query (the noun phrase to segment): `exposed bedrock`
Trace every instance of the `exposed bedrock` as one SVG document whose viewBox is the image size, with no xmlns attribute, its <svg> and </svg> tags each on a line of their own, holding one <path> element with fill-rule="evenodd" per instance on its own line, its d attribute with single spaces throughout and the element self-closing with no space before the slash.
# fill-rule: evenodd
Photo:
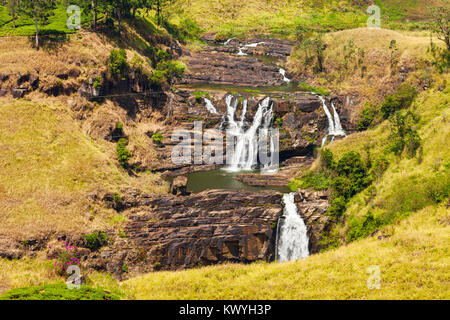
<svg viewBox="0 0 450 320">
<path fill-rule="evenodd" d="M 137 273 L 154 270 L 172 270 L 228 262 L 248 263 L 260 260 L 268 261 L 273 260 L 276 224 L 282 212 L 281 193 L 272 191 L 262 192 L 248 192 L 225 190 L 212 190 L 185 197 L 181 196 L 144 196 L 137 193 L 123 196 L 122 205 L 129 220 L 124 229 L 127 238 L 118 240 L 112 246 L 101 249 L 101 252 L 91 255 L 88 260 L 92 268 L 102 268 L 114 273 L 120 272 L 117 263 L 127 264 L 131 272 Z"/>
<path fill-rule="evenodd" d="M 331 224 L 329 218 L 325 214 L 329 207 L 328 191 L 317 191 L 301 190 L 299 189 L 295 197 L 295 201 L 300 215 L 306 224 L 309 238 L 309 251 L 311 254 L 321 252 L 319 251 L 325 247 L 320 243 L 324 234 L 329 231 Z"/>
</svg>

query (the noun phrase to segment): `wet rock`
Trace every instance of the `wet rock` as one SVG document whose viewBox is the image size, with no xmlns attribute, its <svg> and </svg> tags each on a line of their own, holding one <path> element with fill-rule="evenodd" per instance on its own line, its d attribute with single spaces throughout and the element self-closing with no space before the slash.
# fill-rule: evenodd
<svg viewBox="0 0 450 320">
<path fill-rule="evenodd" d="M 309 249 L 310 253 L 317 253 L 325 247 L 319 243 L 323 238 L 324 233 L 329 230 L 330 224 L 330 218 L 325 214 L 329 207 L 328 194 L 324 191 L 317 191 L 299 190 L 295 199 L 299 213 L 307 227 L 309 239 Z"/>
</svg>

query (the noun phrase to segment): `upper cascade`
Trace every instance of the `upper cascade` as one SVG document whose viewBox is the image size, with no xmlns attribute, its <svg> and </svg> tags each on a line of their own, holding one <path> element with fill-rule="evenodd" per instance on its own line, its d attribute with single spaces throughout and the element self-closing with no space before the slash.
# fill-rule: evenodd
<svg viewBox="0 0 450 320">
<path fill-rule="evenodd" d="M 226 123 L 226 131 L 228 136 L 234 139 L 234 149 L 228 167 L 224 169 L 231 172 L 248 171 L 255 169 L 258 164 L 258 153 L 259 149 L 258 139 L 259 135 L 263 135 L 268 138 L 270 151 L 271 155 L 275 150 L 275 143 L 271 128 L 273 120 L 273 113 L 271 100 L 268 96 L 258 104 L 258 108 L 254 116 L 252 124 L 247 124 L 246 119 L 248 108 L 248 99 L 242 100 L 242 112 L 240 118 L 236 120 L 236 115 L 239 104 L 239 99 L 228 94 L 225 99 L 227 110 L 220 127 L 224 128 Z M 265 169 L 272 170 L 273 165 L 270 163 L 264 166 Z"/>
<path fill-rule="evenodd" d="M 322 102 L 322 104 L 323 108 L 328 120 L 328 132 L 325 136 L 322 141 L 322 146 L 326 143 L 328 136 L 332 136 L 332 142 L 336 136 L 346 136 L 346 134 L 342 127 L 339 116 L 333 102 L 331 102 L 331 103 L 333 110 L 333 115 L 331 115 L 331 113 L 328 108 L 326 104 L 325 98 L 319 95 L 318 97 L 319 97 Z"/>
</svg>

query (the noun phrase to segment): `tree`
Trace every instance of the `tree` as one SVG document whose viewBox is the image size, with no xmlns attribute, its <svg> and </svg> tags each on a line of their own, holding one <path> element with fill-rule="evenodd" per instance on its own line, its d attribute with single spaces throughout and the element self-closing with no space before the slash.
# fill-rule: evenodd
<svg viewBox="0 0 450 320">
<path fill-rule="evenodd" d="M 53 13 L 53 9 L 55 9 L 56 5 L 56 0 L 21 0 L 20 12 L 21 12 L 34 20 L 35 28 L 35 44 L 36 50 L 39 50 L 39 25 L 43 25 Z"/>
<path fill-rule="evenodd" d="M 444 41 L 447 47 L 447 50 L 450 50 L 450 8 L 442 7 L 434 7 L 430 9 L 433 22 L 433 30 L 436 35 L 438 39 Z"/>
<path fill-rule="evenodd" d="M 9 11 L 10 10 L 13 21 L 13 28 L 16 28 L 16 23 L 15 25 L 16 18 L 20 5 L 20 0 L 9 0 L 7 1 L 8 7 Z"/>
<path fill-rule="evenodd" d="M 309 66 L 314 63 L 314 60 L 316 60 L 317 64 L 313 66 L 313 71 L 317 73 L 324 71 L 323 61 L 324 63 L 324 51 L 326 50 L 327 46 L 322 39 L 320 35 L 316 37 L 312 37 L 311 35 L 300 33 L 297 37 L 301 40 L 300 47 L 305 53 L 305 65 Z"/>
<path fill-rule="evenodd" d="M 165 8 L 169 3 L 169 1 L 167 0 L 149 0 L 150 6 L 154 5 L 156 6 L 157 18 L 157 22 L 158 26 L 160 26 L 162 21 L 162 15 Z"/>
</svg>

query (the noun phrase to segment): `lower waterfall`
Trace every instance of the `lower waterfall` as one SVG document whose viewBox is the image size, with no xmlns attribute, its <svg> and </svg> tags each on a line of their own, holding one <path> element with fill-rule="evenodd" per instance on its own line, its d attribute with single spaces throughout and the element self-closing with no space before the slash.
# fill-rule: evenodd
<svg viewBox="0 0 450 320">
<path fill-rule="evenodd" d="M 283 194 L 284 212 L 278 223 L 278 228 L 276 244 L 276 258 L 279 262 L 283 262 L 299 260 L 309 256 L 309 252 L 308 248 L 309 242 L 306 225 L 298 212 L 294 199 L 295 193 Z"/>
</svg>

